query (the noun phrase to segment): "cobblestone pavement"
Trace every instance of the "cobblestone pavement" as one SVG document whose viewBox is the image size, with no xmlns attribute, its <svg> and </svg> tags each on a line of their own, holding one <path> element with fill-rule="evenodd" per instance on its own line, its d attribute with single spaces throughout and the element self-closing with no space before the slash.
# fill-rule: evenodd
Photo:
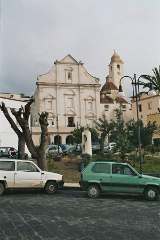
<svg viewBox="0 0 160 240">
<path fill-rule="evenodd" d="M 98 199 L 88 199 L 83 192 L 70 190 L 65 190 L 53 195 L 49 195 L 39 192 L 18 192 L 8 193 L 0 197 L 0 240 L 60 240 L 120 240 L 160 240 L 160 201 L 156 202 L 146 202 L 142 197 L 114 196 L 109 196 L 105 195 Z"/>
</svg>

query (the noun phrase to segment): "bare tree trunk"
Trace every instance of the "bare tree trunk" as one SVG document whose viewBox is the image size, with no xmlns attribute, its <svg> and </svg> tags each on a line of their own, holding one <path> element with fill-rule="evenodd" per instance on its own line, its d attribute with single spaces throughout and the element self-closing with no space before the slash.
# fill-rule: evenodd
<svg viewBox="0 0 160 240">
<path fill-rule="evenodd" d="M 30 101 L 24 106 L 26 107 L 22 107 L 17 110 L 13 108 L 11 108 L 11 112 L 16 119 L 22 131 L 19 130 L 19 129 L 10 116 L 6 107 L 4 103 L 0 106 L 1 109 L 9 122 L 10 122 L 11 126 L 18 136 L 19 140 L 18 145 L 19 153 L 19 157 L 24 158 L 24 154 L 25 144 L 25 142 L 33 158 L 37 160 L 38 165 L 42 170 L 46 169 L 46 148 L 48 137 L 48 113 L 46 112 L 42 112 L 39 116 L 39 121 L 41 129 L 41 135 L 40 144 L 39 146 L 35 146 L 32 138 L 32 134 L 29 125 L 30 107 L 34 100 L 30 98 Z"/>
<path fill-rule="evenodd" d="M 31 154 L 33 158 L 37 159 L 38 162 L 37 156 L 38 158 L 38 152 L 37 154 L 38 146 L 37 149 L 33 142 L 32 136 L 30 131 L 29 126 L 25 125 L 23 126 L 22 127 L 22 128 L 24 135 L 25 140 L 27 147 Z"/>
<path fill-rule="evenodd" d="M 25 140 L 22 134 L 21 137 L 19 134 L 18 141 L 18 159 L 25 159 Z"/>
<path fill-rule="evenodd" d="M 38 166 L 43 170 L 47 170 L 47 164 L 46 155 L 45 151 L 39 151 L 39 153 L 37 159 Z"/>
<path fill-rule="evenodd" d="M 39 121 L 41 129 L 41 133 L 40 144 L 39 146 L 35 146 L 33 141 L 31 131 L 29 127 L 29 123 L 28 123 L 30 112 L 30 106 L 33 101 L 32 100 L 26 104 L 25 108 L 20 108 L 18 111 L 14 109 L 11 109 L 12 114 L 14 115 L 19 124 L 22 129 L 26 144 L 33 158 L 37 160 L 37 163 L 39 167 L 43 170 L 46 169 L 46 160 L 45 162 L 46 156 L 46 147 L 48 135 L 47 129 L 48 125 L 48 113 L 44 112 L 41 113 L 39 119 Z"/>
</svg>

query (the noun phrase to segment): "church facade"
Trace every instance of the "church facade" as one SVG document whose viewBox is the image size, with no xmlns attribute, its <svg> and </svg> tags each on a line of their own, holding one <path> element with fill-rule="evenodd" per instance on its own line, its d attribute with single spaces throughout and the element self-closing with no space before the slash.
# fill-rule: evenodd
<svg viewBox="0 0 160 240">
<path fill-rule="evenodd" d="M 49 133 L 50 142 L 56 143 L 59 135 L 60 137 L 60 142 L 64 143 L 68 142 L 71 137 L 71 133 L 76 126 L 84 126 L 88 125 L 92 126 L 93 122 L 99 118 L 100 114 L 100 100 L 99 95 L 101 86 L 98 78 L 94 77 L 88 73 L 84 66 L 82 62 L 77 61 L 70 55 L 68 55 L 59 61 L 55 61 L 54 65 L 49 72 L 38 77 L 37 81 L 37 85 L 34 97 L 36 101 L 32 107 L 32 132 L 34 141 L 38 144 L 39 138 L 40 129 L 38 125 L 38 113 L 43 111 L 47 111 L 49 115 L 48 119 L 49 125 L 48 129 Z"/>
<path fill-rule="evenodd" d="M 89 73 L 82 62 L 79 62 L 70 55 L 68 55 L 59 61 L 55 61 L 53 66 L 48 73 L 38 76 L 36 86 L 34 97 L 35 101 L 32 106 L 31 113 L 32 136 L 35 143 L 38 144 L 40 135 L 40 127 L 38 121 L 39 113 L 44 111 L 48 112 L 48 122 L 49 124 L 48 129 L 49 139 L 50 143 L 70 143 L 72 138 L 72 131 L 79 126 L 87 126 L 93 127 L 96 120 L 104 114 L 109 121 L 115 116 L 115 109 L 122 107 L 124 112 L 124 117 L 129 115 L 129 104 L 125 97 L 120 96 L 118 90 L 120 79 L 123 75 L 123 62 L 117 53 L 114 53 L 109 64 L 109 75 L 106 79 L 106 82 L 101 89 L 100 80 Z"/>
</svg>

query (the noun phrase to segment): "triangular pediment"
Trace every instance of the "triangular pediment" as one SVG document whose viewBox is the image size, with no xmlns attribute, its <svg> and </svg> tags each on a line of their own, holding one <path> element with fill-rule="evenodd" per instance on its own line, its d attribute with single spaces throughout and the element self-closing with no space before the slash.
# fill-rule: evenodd
<svg viewBox="0 0 160 240">
<path fill-rule="evenodd" d="M 78 61 L 69 54 L 63 58 L 63 59 L 57 62 L 61 63 L 65 63 L 63 64 L 67 63 L 74 64 L 78 64 Z"/>
<path fill-rule="evenodd" d="M 71 109 L 69 109 L 66 113 L 67 116 L 75 116 L 77 114 Z"/>
</svg>

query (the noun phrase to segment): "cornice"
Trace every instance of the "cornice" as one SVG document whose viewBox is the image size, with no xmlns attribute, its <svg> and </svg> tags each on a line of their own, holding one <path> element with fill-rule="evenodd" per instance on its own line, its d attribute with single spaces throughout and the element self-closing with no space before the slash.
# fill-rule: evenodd
<svg viewBox="0 0 160 240">
<path fill-rule="evenodd" d="M 140 97 L 140 98 L 139 102 L 149 100 L 147 99 L 160 98 L 160 95 L 156 95 L 148 96 L 148 95 L 145 97 Z M 132 98 L 134 97 L 129 97 L 131 98 L 131 102 L 134 103 L 136 102 L 136 98 L 135 100 L 136 97 Z"/>
<path fill-rule="evenodd" d="M 74 83 L 76 84 L 72 83 L 52 83 L 46 82 L 48 83 L 44 82 L 36 82 L 37 87 L 38 86 L 42 85 L 40 86 L 47 86 L 45 87 L 49 86 L 53 86 L 62 87 L 60 86 L 65 87 L 101 87 L 101 84 L 96 84 L 98 83 L 94 84 L 90 84 L 80 83 L 82 84 L 76 83 L 78 84 Z"/>
</svg>

